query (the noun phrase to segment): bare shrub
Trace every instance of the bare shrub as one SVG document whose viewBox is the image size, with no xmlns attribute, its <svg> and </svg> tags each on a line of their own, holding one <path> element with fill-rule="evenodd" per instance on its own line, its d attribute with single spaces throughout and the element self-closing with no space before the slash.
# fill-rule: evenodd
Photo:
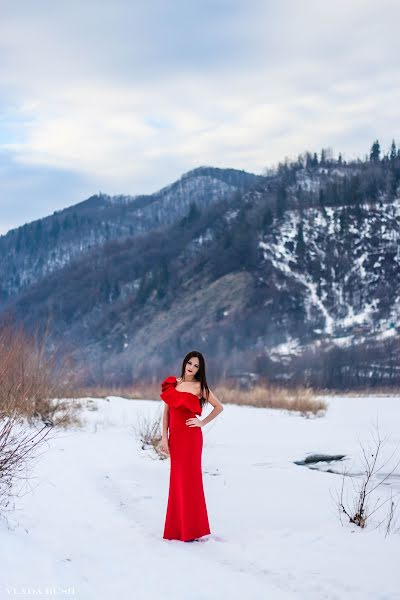
<svg viewBox="0 0 400 600">
<path fill-rule="evenodd" d="M 162 433 L 161 432 L 161 416 L 152 416 L 138 415 L 136 426 L 133 427 L 137 438 L 140 441 L 142 450 L 149 448 L 153 449 L 159 459 L 164 459 L 168 456 L 164 454 L 161 448 Z"/>
<path fill-rule="evenodd" d="M 13 498 L 20 495 L 22 489 L 21 484 L 26 482 L 28 467 L 31 461 L 35 456 L 37 451 L 42 445 L 46 437 L 53 428 L 42 424 L 39 428 L 32 426 L 25 426 L 20 416 L 15 412 L 3 418 L 0 422 L 0 516 L 5 518 L 5 513 L 14 509 L 14 504 L 10 505 Z"/>
<path fill-rule="evenodd" d="M 40 339 L 37 335 L 28 335 L 21 326 L 3 322 L 0 326 L 0 510 L 1 517 L 8 510 L 12 498 L 20 494 L 22 484 L 28 482 L 27 473 L 33 459 L 54 426 L 66 426 L 78 421 L 77 416 L 78 405 L 63 397 L 66 391 L 70 391 L 74 380 L 73 373 L 68 360 L 55 350 L 50 354 L 45 351 L 48 329 Z"/>
<path fill-rule="evenodd" d="M 392 458 L 394 453 L 384 462 L 380 464 L 383 445 L 387 440 L 382 440 L 379 431 L 379 427 L 377 423 L 376 428 L 376 437 L 373 437 L 373 442 L 366 447 L 360 443 L 362 454 L 362 471 L 360 475 L 361 479 L 354 484 L 355 476 L 352 477 L 348 469 L 344 468 L 342 475 L 342 484 L 340 496 L 337 500 L 337 504 L 340 516 L 344 513 L 350 522 L 362 528 L 366 527 L 372 516 L 389 502 L 389 508 L 383 519 L 378 523 L 377 528 L 386 523 L 386 530 L 385 537 L 393 528 L 395 514 L 398 504 L 394 502 L 394 498 L 398 496 L 400 492 L 393 496 L 393 491 L 390 492 L 390 496 L 383 499 L 377 498 L 374 506 L 370 506 L 372 501 L 372 495 L 375 490 L 381 487 L 393 474 L 400 463 L 400 459 L 391 470 L 382 476 L 380 474 L 383 468 L 389 463 Z M 353 489 L 353 497 L 350 502 L 344 499 L 344 492 L 346 478 L 352 483 Z"/>
<path fill-rule="evenodd" d="M 78 405 L 63 397 L 72 391 L 75 383 L 79 378 L 78 370 L 71 368 L 70 360 L 56 349 L 50 353 L 45 351 L 48 329 L 40 340 L 37 335 L 28 335 L 21 326 L 6 324 L 0 325 L 0 419 L 15 412 L 19 415 L 23 416 L 31 423 L 38 419 L 49 425 L 65 426 L 78 421 L 76 416 Z"/>
</svg>

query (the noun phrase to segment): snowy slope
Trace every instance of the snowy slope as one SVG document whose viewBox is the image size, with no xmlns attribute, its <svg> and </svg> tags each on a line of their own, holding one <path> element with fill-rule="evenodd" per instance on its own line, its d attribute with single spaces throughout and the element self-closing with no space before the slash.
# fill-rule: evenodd
<svg viewBox="0 0 400 600">
<path fill-rule="evenodd" d="M 328 396 L 329 407 L 325 417 L 307 419 L 283 411 L 226 405 L 223 414 L 203 428 L 204 441 L 203 458 L 204 485 L 212 534 L 199 543 L 188 544 L 162 539 L 168 490 L 169 460 L 157 460 L 149 450 L 142 450 L 133 430 L 140 415 L 161 415 L 162 402 L 131 401 L 111 396 L 108 400 L 85 401 L 84 427 L 55 433 L 45 451 L 36 462 L 30 483 L 33 490 L 18 500 L 18 510 L 10 516 L 9 528 L 0 520 L 0 600 L 23 594 L 23 589 L 52 590 L 52 595 L 84 600 L 108 600 L 112 597 L 137 599 L 212 600 L 225 597 L 234 600 L 316 599 L 389 600 L 400 599 L 400 589 L 397 568 L 400 551 L 400 533 L 384 536 L 384 532 L 370 527 L 363 531 L 340 520 L 332 497 L 340 488 L 341 476 L 293 464 L 313 452 L 344 453 L 353 472 L 357 472 L 356 458 L 360 456 L 359 440 L 366 443 L 371 440 L 372 427 L 378 415 L 381 435 L 390 436 L 385 448 L 388 456 L 399 444 L 400 401 L 394 397 L 341 398 Z M 94 403 L 98 411 L 88 410 Z"/>
<path fill-rule="evenodd" d="M 287 210 L 279 226 L 271 231 L 259 244 L 265 262 L 272 265 L 275 273 L 280 273 L 285 280 L 295 283 L 302 292 L 306 319 L 311 322 L 320 319 L 323 333 L 330 336 L 335 333 L 351 331 L 364 324 L 367 331 L 381 332 L 386 330 L 389 322 L 400 327 L 399 291 L 397 287 L 400 262 L 400 198 L 391 203 L 371 206 L 367 204 L 360 207 L 362 218 L 354 207 L 326 207 L 323 213 L 320 208 L 306 208 L 301 213 L 297 210 Z M 299 250 L 298 241 L 300 234 L 304 244 Z"/>
</svg>

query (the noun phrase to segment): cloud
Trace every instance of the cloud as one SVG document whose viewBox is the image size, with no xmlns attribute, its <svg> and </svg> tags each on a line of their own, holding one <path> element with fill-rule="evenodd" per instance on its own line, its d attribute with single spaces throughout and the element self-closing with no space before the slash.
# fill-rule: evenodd
<svg viewBox="0 0 400 600">
<path fill-rule="evenodd" d="M 326 145 L 348 157 L 364 154 L 375 136 L 387 145 L 399 134 L 400 78 L 397 67 L 400 42 L 397 33 L 400 7 L 395 0 L 322 3 L 315 0 L 271 2 L 254 0 L 152 1 L 146 3 L 102 0 L 64 3 L 19 1 L 3 2 L 0 29 L 0 149 L 8 162 L 0 186 L 1 228 L 12 223 L 12 209 L 4 217 L 4 203 L 15 205 L 15 224 L 34 218 L 75 202 L 100 189 L 109 193 L 150 193 L 173 181 L 187 170 L 203 164 L 241 168 L 255 172 L 306 149 L 317 150 Z"/>
</svg>

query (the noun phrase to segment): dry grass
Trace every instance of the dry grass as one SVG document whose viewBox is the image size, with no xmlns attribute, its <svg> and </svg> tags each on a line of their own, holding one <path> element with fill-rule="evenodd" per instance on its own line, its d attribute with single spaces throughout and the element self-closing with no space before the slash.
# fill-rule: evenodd
<svg viewBox="0 0 400 600">
<path fill-rule="evenodd" d="M 282 386 L 270 385 L 256 385 L 248 390 L 241 390 L 235 387 L 225 385 L 219 386 L 216 390 L 216 394 L 222 403 L 244 405 L 249 406 L 273 408 L 299 412 L 304 415 L 317 414 L 326 410 L 327 406 L 326 402 L 315 398 L 315 393 L 311 388 L 300 386 L 295 387 L 291 389 Z"/>
<path fill-rule="evenodd" d="M 400 388 L 393 386 L 376 386 L 370 387 L 358 388 L 354 390 L 323 389 L 318 392 L 321 395 L 359 397 L 370 396 L 379 396 L 383 397 L 392 396 L 400 396 Z"/>
<path fill-rule="evenodd" d="M 212 387 L 214 393 L 223 404 L 231 404 L 273 408 L 293 411 L 297 411 L 304 415 L 317 414 L 326 410 L 327 406 L 326 402 L 315 398 L 316 394 L 311 388 L 299 386 L 291 389 L 280 386 L 263 384 L 255 386 L 247 391 L 223 382 L 222 382 Z M 134 399 L 151 399 L 158 400 L 160 396 L 160 382 L 144 382 L 140 385 L 112 387 L 101 386 L 81 388 L 77 391 L 81 397 L 103 397 L 113 395 Z"/>
<path fill-rule="evenodd" d="M 212 389 L 221 400 L 235 404 L 248 404 L 258 406 L 269 406 L 277 408 L 287 408 L 285 398 L 291 398 L 301 404 L 308 399 L 326 395 L 335 396 L 363 397 L 368 395 L 383 396 L 400 396 L 400 388 L 383 386 L 364 388 L 359 388 L 355 390 L 342 390 L 322 388 L 312 388 L 300 385 L 295 388 L 289 388 L 272 384 L 262 384 L 248 391 L 237 388 L 224 381 L 214 385 Z M 114 395 L 134 399 L 159 399 L 160 382 L 144 381 L 140 384 L 120 386 L 91 386 L 76 388 L 70 397 L 104 397 Z M 279 402 L 283 401 L 284 406 L 276 406 L 275 402 L 279 397 Z M 252 395 L 256 395 L 256 401 L 251 400 Z M 258 403 L 258 396 L 261 396 L 261 404 Z M 264 403 L 265 395 L 268 399 L 267 404 Z M 314 408 L 315 399 L 312 404 Z M 296 407 L 291 410 L 298 410 Z"/>
<path fill-rule="evenodd" d="M 139 385 L 111 386 L 104 385 L 90 386 L 83 386 L 75 388 L 73 392 L 71 390 L 71 397 L 78 398 L 88 397 L 93 398 L 103 398 L 109 396 L 117 396 L 130 399 L 151 399 L 153 400 L 160 399 L 161 386 L 160 382 L 144 382 Z"/>
<path fill-rule="evenodd" d="M 78 422 L 77 413 L 79 405 L 72 401 L 65 398 L 74 390 L 74 380 L 77 376 L 77 371 L 71 368 L 68 359 L 55 350 L 49 355 L 45 351 L 47 333 L 39 340 L 37 336 L 27 334 L 21 326 L 9 325 L 5 324 L 0 327 L 0 419 L 12 415 L 16 415 L 20 418 L 26 418 L 29 423 L 40 420 L 49 426 L 65 426 Z"/>
</svg>

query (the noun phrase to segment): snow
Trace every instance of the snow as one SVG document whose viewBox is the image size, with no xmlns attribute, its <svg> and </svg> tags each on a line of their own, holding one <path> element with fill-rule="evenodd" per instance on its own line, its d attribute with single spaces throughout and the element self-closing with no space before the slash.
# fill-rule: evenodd
<svg viewBox="0 0 400 600">
<path fill-rule="evenodd" d="M 377 306 L 378 301 L 375 297 L 371 302 L 365 302 L 363 308 L 360 312 L 356 313 L 351 305 L 348 305 L 348 314 L 344 318 L 340 320 L 340 325 L 343 327 L 350 327 L 351 325 L 367 323 L 368 319 L 372 319 L 372 316 L 375 311 Z"/>
<path fill-rule="evenodd" d="M 288 337 L 287 341 L 279 344 L 273 347 L 268 349 L 268 354 L 272 360 L 282 360 L 282 357 L 301 353 L 301 343 L 298 338 L 294 339 L 290 337 Z"/>
<path fill-rule="evenodd" d="M 332 340 L 331 340 L 334 344 L 338 346 L 347 347 L 354 343 L 354 336 L 350 335 L 348 336 L 344 336 L 332 338 Z"/>
<path fill-rule="evenodd" d="M 325 333 L 329 335 L 333 333 L 335 324 L 334 320 L 317 294 L 318 284 L 312 280 L 310 275 L 295 271 L 291 268 L 290 264 L 296 260 L 294 256 L 284 243 L 286 239 L 293 240 L 295 236 L 296 228 L 296 221 L 291 221 L 289 229 L 282 231 L 282 240 L 276 244 L 259 241 L 259 246 L 264 252 L 264 259 L 269 260 L 274 267 L 278 270 L 302 284 L 308 291 L 308 296 L 306 297 L 305 308 L 307 312 L 307 317 L 310 321 L 310 312 L 311 306 L 317 306 L 325 318 Z M 300 217 L 293 211 L 290 216 L 299 221 Z"/>
<path fill-rule="evenodd" d="M 362 325 L 374 327 L 379 321 L 385 309 L 379 306 L 379 298 L 372 298 L 368 303 L 364 301 L 360 311 L 358 293 L 359 289 L 371 286 L 372 297 L 379 288 L 379 281 L 391 276 L 391 271 L 387 272 L 384 264 L 400 263 L 400 250 L 398 225 L 400 221 L 400 200 L 396 199 L 391 204 L 363 204 L 362 208 L 369 211 L 369 218 L 359 223 L 355 220 L 348 222 L 348 233 L 344 234 L 339 231 L 340 214 L 349 207 L 326 207 L 323 213 L 320 208 L 309 207 L 300 212 L 296 209 L 287 210 L 276 228 L 262 236 L 258 244 L 262 251 L 263 260 L 271 264 L 274 269 L 281 272 L 287 279 L 299 283 L 303 290 L 306 321 L 312 323 L 315 318 L 315 309 L 324 318 L 323 334 L 327 336 L 336 336 L 341 330 Z M 301 223 L 305 247 L 304 258 L 296 253 L 296 238 Z M 353 255 L 352 267 L 343 272 L 341 268 L 342 252 L 348 251 Z M 399 310 L 394 300 L 390 312 L 392 321 L 399 322 Z M 334 256 L 337 260 L 337 270 L 331 265 L 328 277 L 323 276 Z M 347 298 L 351 298 L 352 305 Z"/>
<path fill-rule="evenodd" d="M 397 337 L 397 332 L 395 328 L 392 328 L 390 327 L 375 336 L 377 338 L 375 339 L 380 339 L 380 340 L 389 338 L 393 337 Z"/>
<path fill-rule="evenodd" d="M 368 257 L 368 253 L 364 252 L 361 256 L 355 258 L 354 261 L 357 270 L 359 274 L 362 279 L 365 279 L 367 273 L 363 265 L 363 264 Z"/>
<path fill-rule="evenodd" d="M 30 491 L 17 501 L 17 510 L 9 515 L 9 526 L 0 519 L 0 600 L 22 594 L 24 587 L 33 591 L 53 590 L 52 595 L 72 596 L 75 600 L 109 600 L 110 596 L 123 598 L 191 600 L 212 600 L 223 597 L 233 600 L 329 599 L 374 600 L 399 600 L 398 564 L 400 533 L 389 534 L 385 539 L 384 530 L 375 528 L 378 517 L 364 530 L 340 520 L 334 499 L 341 486 L 341 475 L 295 465 L 293 461 L 303 459 L 310 453 L 346 454 L 345 464 L 356 474 L 360 469 L 361 450 L 359 442 L 369 443 L 378 416 L 381 436 L 389 438 L 386 447 L 388 457 L 399 446 L 400 397 L 353 397 L 327 396 L 328 408 L 325 416 L 308 419 L 286 411 L 227 405 L 223 413 L 203 428 L 203 467 L 205 492 L 212 535 L 190 544 L 162 539 L 169 483 L 169 460 L 160 460 L 149 450 L 143 450 L 133 431 L 141 416 L 162 416 L 162 401 L 115 398 L 84 400 L 83 427 L 52 432 L 46 448 L 34 462 Z M 381 499 L 389 490 L 388 485 L 375 490 Z M 355 477 L 345 479 L 351 491 Z M 391 489 L 398 492 L 398 477 Z M 339 472 L 344 464 L 332 463 Z"/>
</svg>

